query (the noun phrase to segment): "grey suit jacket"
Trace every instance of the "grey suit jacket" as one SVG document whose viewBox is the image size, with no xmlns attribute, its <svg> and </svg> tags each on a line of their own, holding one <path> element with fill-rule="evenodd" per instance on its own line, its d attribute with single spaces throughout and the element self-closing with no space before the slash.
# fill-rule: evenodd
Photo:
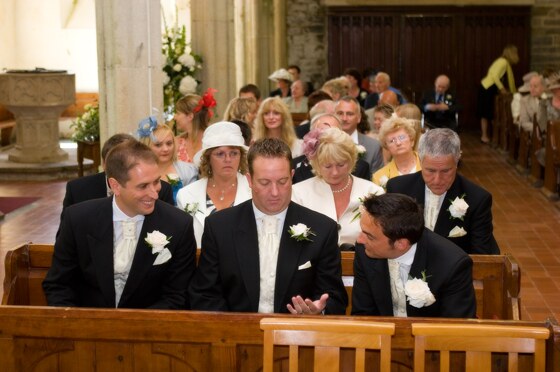
<svg viewBox="0 0 560 372">
<path fill-rule="evenodd" d="M 366 152 L 363 158 L 370 166 L 370 171 L 372 175 L 379 169 L 383 167 L 383 156 L 382 149 L 381 145 L 379 141 L 363 134 L 358 133 L 358 143 L 366 148 Z"/>
</svg>

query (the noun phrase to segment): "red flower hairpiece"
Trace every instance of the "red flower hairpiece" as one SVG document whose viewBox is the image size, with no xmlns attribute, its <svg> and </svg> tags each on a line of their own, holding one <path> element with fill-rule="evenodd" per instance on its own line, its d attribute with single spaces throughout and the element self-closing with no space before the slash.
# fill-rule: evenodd
<svg viewBox="0 0 560 372">
<path fill-rule="evenodd" d="M 197 105 L 194 109 L 193 111 L 194 113 L 198 113 L 203 107 L 207 109 L 208 111 L 209 118 L 212 118 L 214 112 L 210 109 L 216 106 L 216 102 L 213 96 L 213 94 L 218 91 L 217 90 L 212 88 L 208 88 L 201 99 L 199 101 Z"/>
</svg>

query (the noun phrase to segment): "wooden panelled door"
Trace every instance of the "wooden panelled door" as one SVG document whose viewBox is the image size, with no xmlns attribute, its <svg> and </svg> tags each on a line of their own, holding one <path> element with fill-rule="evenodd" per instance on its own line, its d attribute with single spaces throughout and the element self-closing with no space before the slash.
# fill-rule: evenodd
<svg viewBox="0 0 560 372">
<path fill-rule="evenodd" d="M 339 76 L 346 67 L 355 67 L 362 71 L 368 68 L 387 72 L 391 77 L 392 85 L 401 89 L 412 102 L 419 103 L 423 92 L 432 88 L 435 77 L 440 74 L 447 74 L 463 108 L 460 117 L 461 128 L 479 128 L 475 115 L 477 90 L 480 82 L 490 65 L 501 53 L 504 46 L 510 43 L 517 45 L 521 62 L 513 68 L 518 86 L 522 84 L 522 76 L 529 70 L 530 6 L 486 7 L 330 7 L 328 11 L 329 76 Z"/>
</svg>

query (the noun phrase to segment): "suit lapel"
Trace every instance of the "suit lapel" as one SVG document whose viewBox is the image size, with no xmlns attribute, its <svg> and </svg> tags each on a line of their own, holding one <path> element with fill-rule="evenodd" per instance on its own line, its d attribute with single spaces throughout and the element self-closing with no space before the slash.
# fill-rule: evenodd
<svg viewBox="0 0 560 372">
<path fill-rule="evenodd" d="M 239 218 L 237 221 L 232 221 L 232 223 L 238 223 L 238 230 L 233 230 L 236 232 L 235 239 L 232 238 L 240 268 L 241 273 L 252 308 L 255 313 L 258 309 L 260 289 L 260 270 L 259 255 L 257 227 L 255 217 L 253 210 L 252 201 L 247 201 L 240 207 Z"/>
<path fill-rule="evenodd" d="M 457 175 L 454 182 L 449 189 L 446 194 L 443 202 L 440 209 L 436 223 L 434 227 L 434 232 L 442 236 L 447 237 L 452 226 L 455 222 L 450 217 L 448 210 L 451 204 L 451 201 L 462 194 L 462 190 L 460 190 L 458 179 L 459 176 Z"/>
<path fill-rule="evenodd" d="M 113 259 L 113 252 L 114 248 L 113 237 L 112 198 L 107 198 L 103 203 L 99 211 L 96 221 L 100 221 L 97 231 L 93 234 L 88 234 L 86 238 L 93 265 L 95 269 L 99 287 L 106 301 L 111 307 L 115 307 L 115 291 L 114 282 Z"/>
<path fill-rule="evenodd" d="M 386 259 L 374 259 L 371 267 L 373 272 L 372 280 L 373 294 L 376 305 L 377 304 L 379 315 L 384 316 L 393 316 L 393 308 L 390 284 L 390 276 L 388 268 L 388 264 Z"/>
<path fill-rule="evenodd" d="M 409 273 L 409 278 L 422 278 L 423 271 L 428 277 L 432 274 L 426 271 L 428 262 L 427 261 L 427 250 L 424 241 L 427 234 L 426 235 L 426 231 L 418 242 L 413 262 Z M 407 316 L 421 316 L 422 314 L 421 308 L 417 308 L 410 305 L 408 300 L 406 304 L 407 310 Z"/>
<path fill-rule="evenodd" d="M 297 206 L 292 202 L 289 206 L 286 215 L 280 238 L 280 244 L 277 263 L 275 288 L 274 309 L 275 312 L 281 312 L 281 306 L 287 305 L 281 303 L 285 296 L 297 268 L 302 245 L 306 242 L 298 242 L 294 239 L 292 239 L 288 231 L 289 226 L 299 223 L 304 223 L 297 212 Z"/>
</svg>

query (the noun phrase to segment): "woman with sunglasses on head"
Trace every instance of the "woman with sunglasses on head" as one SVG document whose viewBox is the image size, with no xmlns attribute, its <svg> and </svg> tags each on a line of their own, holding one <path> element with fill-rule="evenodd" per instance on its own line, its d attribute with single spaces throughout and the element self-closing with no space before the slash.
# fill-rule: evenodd
<svg viewBox="0 0 560 372">
<path fill-rule="evenodd" d="M 391 118 L 383 122 L 379 134 L 379 140 L 384 149 L 390 153 L 392 160 L 385 166 L 374 173 L 372 181 L 378 185 L 384 187 L 389 179 L 400 175 L 414 173 L 422 169 L 418 155 L 414 150 L 416 135 L 415 125 L 414 121 L 396 116 L 392 116 Z"/>
<path fill-rule="evenodd" d="M 248 148 L 244 143 L 241 131 L 238 125 L 230 122 L 219 122 L 209 126 L 204 133 L 202 140 L 202 148 L 194 157 L 194 161 L 199 167 L 201 178 L 197 181 L 181 189 L 177 196 L 177 203 L 178 207 L 193 216 L 195 237 L 197 241 L 197 246 L 201 248 L 201 238 L 203 233 L 205 218 L 215 212 L 241 203 L 251 198 L 251 192 L 245 175 L 248 171 L 246 155 Z"/>
</svg>

